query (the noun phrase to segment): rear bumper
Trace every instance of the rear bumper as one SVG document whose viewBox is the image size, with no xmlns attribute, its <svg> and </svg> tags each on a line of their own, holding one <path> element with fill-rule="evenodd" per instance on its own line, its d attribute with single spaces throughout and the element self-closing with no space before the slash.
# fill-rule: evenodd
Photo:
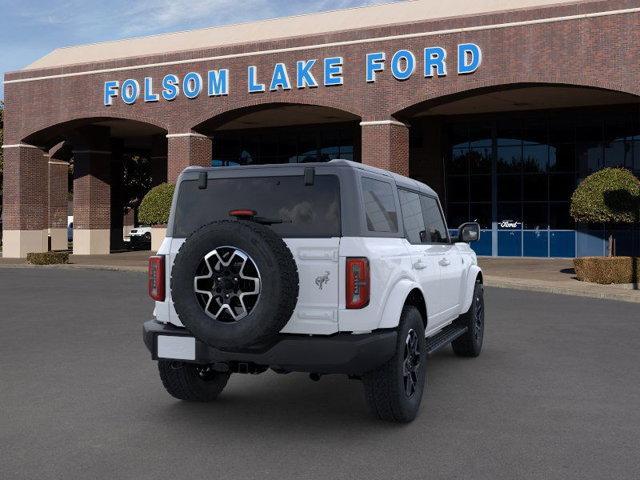
<svg viewBox="0 0 640 480">
<path fill-rule="evenodd" d="M 383 331 L 367 334 L 355 334 L 343 333 L 324 337 L 316 336 L 281 334 L 276 343 L 266 349 L 236 352 L 230 352 L 214 348 L 195 338 L 195 360 L 186 360 L 196 364 L 231 363 L 245 363 L 290 371 L 359 375 L 375 369 L 389 360 L 395 352 L 397 335 L 395 331 Z M 187 329 L 161 323 L 155 320 L 144 322 L 143 333 L 144 342 L 155 361 L 159 358 L 157 354 L 158 336 L 163 335 L 185 337 L 193 337 Z"/>
</svg>

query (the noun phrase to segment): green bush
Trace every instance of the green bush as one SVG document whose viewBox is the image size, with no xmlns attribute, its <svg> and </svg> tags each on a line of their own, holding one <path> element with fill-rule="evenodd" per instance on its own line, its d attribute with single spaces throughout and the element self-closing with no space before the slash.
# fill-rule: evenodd
<svg viewBox="0 0 640 480">
<path fill-rule="evenodd" d="M 633 223 L 638 221 L 640 205 L 640 181 L 628 170 L 621 168 L 606 168 L 592 174 L 582 181 L 571 197 L 571 215 L 576 222 L 593 223 Z"/>
<path fill-rule="evenodd" d="M 603 284 L 621 284 L 640 282 L 640 258 L 636 257 L 583 257 L 574 259 L 574 266 L 578 280 Z"/>
<path fill-rule="evenodd" d="M 48 251 L 50 252 L 34 253 L 27 253 L 27 262 L 34 265 L 44 265 L 61 264 L 65 264 L 69 263 L 69 252 Z"/>
<path fill-rule="evenodd" d="M 167 224 L 174 192 L 176 186 L 164 183 L 153 188 L 145 195 L 140 205 L 138 217 L 139 221 L 143 224 L 150 225 L 163 225 Z"/>
</svg>

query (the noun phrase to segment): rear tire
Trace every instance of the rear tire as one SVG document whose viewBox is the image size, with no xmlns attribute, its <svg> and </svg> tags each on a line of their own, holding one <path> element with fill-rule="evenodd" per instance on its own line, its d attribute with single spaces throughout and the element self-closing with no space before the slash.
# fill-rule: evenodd
<svg viewBox="0 0 640 480">
<path fill-rule="evenodd" d="M 209 402 L 215 400 L 225 387 L 230 376 L 230 373 L 223 373 L 212 370 L 206 366 L 166 360 L 158 360 L 158 366 L 161 380 L 167 392 L 175 398 L 186 401 L 203 402 Z"/>
<path fill-rule="evenodd" d="M 468 311 L 457 319 L 458 325 L 467 327 L 467 332 L 452 342 L 452 348 L 456 355 L 463 357 L 477 357 L 481 353 L 483 341 L 484 327 L 484 293 L 483 284 L 477 280 L 474 289 L 472 303 Z"/>
<path fill-rule="evenodd" d="M 366 401 L 372 414 L 382 420 L 402 423 L 406 423 L 415 419 L 419 409 L 426 379 L 426 347 L 423 318 L 418 309 L 408 304 L 402 311 L 398 332 L 396 352 L 388 362 L 377 369 L 364 375 L 363 380 Z"/>
</svg>

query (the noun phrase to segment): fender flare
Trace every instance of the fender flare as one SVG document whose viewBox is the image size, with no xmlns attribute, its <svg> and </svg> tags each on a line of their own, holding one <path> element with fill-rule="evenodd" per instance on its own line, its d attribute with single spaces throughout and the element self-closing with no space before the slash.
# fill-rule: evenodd
<svg viewBox="0 0 640 480">
<path fill-rule="evenodd" d="M 477 277 L 482 274 L 481 268 L 477 265 L 471 265 L 468 271 L 466 278 L 466 283 L 464 291 L 464 300 L 461 306 L 461 313 L 464 313 L 468 311 L 472 303 L 474 290 Z"/>
<path fill-rule="evenodd" d="M 423 297 L 425 297 L 424 293 L 420 285 L 414 281 L 404 278 L 397 282 L 389 294 L 386 302 L 378 328 L 396 328 L 399 323 L 402 310 L 409 295 L 412 290 L 416 289 L 420 291 Z"/>
</svg>

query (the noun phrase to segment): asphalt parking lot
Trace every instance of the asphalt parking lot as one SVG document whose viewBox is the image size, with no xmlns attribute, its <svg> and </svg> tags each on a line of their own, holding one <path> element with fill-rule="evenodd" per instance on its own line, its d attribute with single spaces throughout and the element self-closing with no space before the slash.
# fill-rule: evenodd
<svg viewBox="0 0 640 480">
<path fill-rule="evenodd" d="M 0 478 L 5 479 L 316 479 L 432 479 L 436 478 L 493 479 L 632 479 L 640 476 L 637 448 L 640 442 L 640 308 L 635 304 L 499 289 L 487 289 L 487 326 L 484 352 L 478 360 L 458 359 L 448 349 L 430 358 L 426 393 L 420 416 L 413 424 L 400 426 L 380 423 L 367 415 L 359 382 L 336 376 L 313 383 L 304 374 L 247 376 L 235 375 L 216 404 L 188 404 L 175 401 L 165 393 L 141 339 L 141 323 L 151 315 L 144 274 L 106 271 L 2 268 L 0 274 Z"/>
</svg>

